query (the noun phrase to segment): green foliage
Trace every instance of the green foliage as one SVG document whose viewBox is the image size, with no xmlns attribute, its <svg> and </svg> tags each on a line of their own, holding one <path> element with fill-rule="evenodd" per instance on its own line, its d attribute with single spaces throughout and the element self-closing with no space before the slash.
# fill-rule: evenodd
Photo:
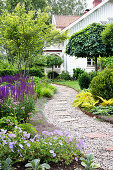
<svg viewBox="0 0 113 170">
<path fill-rule="evenodd" d="M 79 15 L 83 14 L 83 12 L 86 7 L 86 1 L 78 0 L 79 1 L 75 0 L 65 0 L 67 1 L 63 0 L 59 0 L 57 1 L 51 0 L 47 0 L 48 3 L 51 9 L 50 10 L 52 14 L 63 15 Z"/>
<path fill-rule="evenodd" d="M 85 170 L 92 170 L 96 169 L 100 167 L 100 165 L 94 163 L 94 157 L 91 153 L 90 155 L 88 155 L 86 159 L 84 158 L 80 158 L 81 162 L 82 160 L 81 164 L 84 168 L 85 166 Z"/>
<path fill-rule="evenodd" d="M 6 159 L 6 160 L 2 162 L 2 169 L 5 170 L 12 170 L 13 169 L 12 166 L 12 160 L 9 158 Z"/>
<path fill-rule="evenodd" d="M 12 55 L 11 54 L 12 59 L 14 56 L 13 54 L 15 54 L 15 60 L 18 65 L 18 68 L 21 73 L 21 66 L 23 61 L 25 66 L 26 67 L 30 66 L 33 62 L 34 56 L 38 55 L 37 54 L 37 50 L 39 52 L 44 46 L 45 40 L 49 46 L 49 44 L 50 44 L 64 41 L 67 37 L 67 33 L 62 33 L 58 30 L 55 30 L 53 26 L 49 21 L 50 17 L 48 13 L 47 14 L 47 9 L 44 10 L 44 12 L 38 11 L 36 17 L 35 16 L 35 11 L 30 11 L 26 14 L 25 5 L 23 4 L 18 4 L 15 9 L 14 12 L 10 13 L 9 14 L 7 10 L 4 11 L 3 15 L 0 16 L 0 36 L 1 34 L 0 40 L 1 45 L 5 47 Z"/>
<path fill-rule="evenodd" d="M 104 58 L 99 57 L 98 60 L 99 68 L 100 66 L 100 64 L 102 69 L 103 69 L 107 67 L 108 68 L 113 68 L 113 56 L 111 57 L 102 57 Z"/>
<path fill-rule="evenodd" d="M 31 137 L 35 136 L 37 131 L 36 132 L 36 128 L 32 125 L 29 123 L 21 123 L 23 124 L 18 124 L 17 127 L 19 127 L 23 130 L 21 131 L 26 131 L 26 132 L 31 134 Z"/>
<path fill-rule="evenodd" d="M 80 68 L 75 68 L 77 69 L 73 69 L 73 79 L 76 79 L 77 80 L 79 76 L 80 75 L 85 72 L 83 71 L 85 70 L 83 70 Z"/>
<path fill-rule="evenodd" d="M 79 84 L 81 89 L 88 89 L 89 87 L 90 82 L 90 78 L 87 72 L 85 72 L 80 75 L 79 76 L 79 80 L 78 78 Z"/>
<path fill-rule="evenodd" d="M 98 96 L 98 98 L 99 98 L 104 102 L 100 103 L 102 106 L 111 106 L 112 105 L 113 107 L 113 98 L 108 100 L 103 99 L 103 98 Z"/>
<path fill-rule="evenodd" d="M 89 110 L 93 108 L 99 101 L 96 101 L 93 97 L 91 93 L 89 92 L 88 92 L 83 91 L 79 93 L 75 98 L 76 98 L 73 102 L 73 106 L 76 107 L 80 106 L 81 107 L 89 109 Z"/>
<path fill-rule="evenodd" d="M 9 116 L 5 117 L 2 117 L 0 120 L 0 129 L 3 129 L 1 128 L 6 129 L 9 131 L 12 131 L 17 124 L 18 124 L 18 122 L 15 117 Z"/>
<path fill-rule="evenodd" d="M 60 75 L 55 71 L 50 71 L 52 72 L 48 72 L 48 77 L 49 79 L 53 79 L 53 74 L 55 79 L 56 78 Z"/>
<path fill-rule="evenodd" d="M 45 0 L 6 0 L 6 7 L 10 13 L 11 12 L 14 11 L 14 10 L 18 3 L 22 3 L 20 4 L 25 3 L 25 8 L 27 12 L 30 10 L 38 10 L 39 9 L 44 10 L 44 9 L 47 5 Z"/>
<path fill-rule="evenodd" d="M 49 97 L 50 98 L 54 95 L 53 90 L 47 87 L 42 87 L 40 91 L 40 96 Z"/>
<path fill-rule="evenodd" d="M 49 87 L 54 93 L 57 92 L 57 88 L 56 87 L 52 85 L 48 85 L 48 89 Z"/>
<path fill-rule="evenodd" d="M 23 122 L 27 120 L 31 115 L 31 114 L 35 107 L 35 100 L 31 95 L 31 97 L 29 96 L 25 98 L 25 100 L 24 98 L 22 102 L 15 102 L 12 100 L 8 101 L 4 101 L 1 105 L 0 112 L 1 113 L 0 118 L 7 116 L 12 116 L 16 118 L 18 122 Z"/>
<path fill-rule="evenodd" d="M 97 106 L 93 108 L 90 110 L 94 115 L 105 115 L 106 116 L 113 115 L 113 106 Z"/>
<path fill-rule="evenodd" d="M 54 55 L 49 55 L 46 57 L 47 61 L 47 65 L 48 67 L 52 67 L 53 69 L 53 66 L 59 66 L 64 62 L 60 56 Z M 52 71 L 53 71 L 53 70 L 52 69 Z"/>
<path fill-rule="evenodd" d="M 41 170 L 50 169 L 50 166 L 47 164 L 46 163 L 40 164 L 40 159 L 35 159 L 31 161 L 29 162 L 31 163 L 28 163 L 24 166 L 28 168 L 29 167 L 30 167 L 34 170 Z"/>
<path fill-rule="evenodd" d="M 94 24 L 91 24 L 82 30 L 72 35 L 69 41 L 69 42 L 66 47 L 66 53 L 72 56 L 81 57 L 85 57 L 89 56 L 91 58 L 95 58 L 95 62 L 96 70 L 97 72 L 97 57 L 102 56 L 100 57 L 109 56 L 112 54 L 112 50 L 102 42 L 101 33 L 104 30 L 105 26 L 97 23 L 92 23 Z"/>
<path fill-rule="evenodd" d="M 97 72 L 96 71 L 92 71 L 88 73 L 90 80 L 91 82 L 92 80 L 96 75 L 97 77 Z"/>
<path fill-rule="evenodd" d="M 111 47 L 113 53 L 113 23 L 109 24 L 108 23 L 105 27 L 105 28 L 101 34 L 102 35 L 102 39 L 103 43 L 104 43 L 110 47 Z"/>
<path fill-rule="evenodd" d="M 71 80 L 71 75 L 70 77 L 69 72 L 62 71 L 62 72 L 59 76 L 60 79 L 65 80 Z"/>
<path fill-rule="evenodd" d="M 37 134 L 33 137 L 30 136 L 30 134 L 24 131 L 19 127 L 15 127 L 15 130 L 11 133 L 6 133 L 6 131 L 2 129 L 1 131 L 0 140 L 1 141 L 0 146 L 0 152 L 1 150 L 0 156 L 0 160 L 5 160 L 8 156 L 12 159 L 13 163 L 22 161 L 31 160 L 32 160 L 39 157 L 42 162 L 50 163 L 49 162 L 59 163 L 57 162 L 63 162 L 68 165 L 69 164 L 74 160 L 75 156 L 75 154 L 78 159 L 83 155 L 84 150 L 83 149 L 82 143 L 77 140 L 76 138 L 72 139 L 68 133 L 63 133 L 63 132 L 59 130 L 55 130 L 54 132 L 44 131 L 40 134 Z"/>
<path fill-rule="evenodd" d="M 93 78 L 89 87 L 90 89 L 90 91 L 96 99 L 97 96 L 99 96 L 103 98 L 108 100 L 109 99 L 113 98 L 113 69 L 106 69 L 103 71 L 99 72 L 97 76 Z"/>
<path fill-rule="evenodd" d="M 31 68 L 28 74 L 28 70 L 26 70 L 26 74 L 30 75 L 31 76 L 43 77 L 44 75 L 44 69 L 42 68 Z M 0 69 L 0 76 L 11 75 L 12 76 L 17 74 L 20 72 L 16 69 Z M 22 69 L 22 73 L 24 73 L 24 69 Z"/>
</svg>

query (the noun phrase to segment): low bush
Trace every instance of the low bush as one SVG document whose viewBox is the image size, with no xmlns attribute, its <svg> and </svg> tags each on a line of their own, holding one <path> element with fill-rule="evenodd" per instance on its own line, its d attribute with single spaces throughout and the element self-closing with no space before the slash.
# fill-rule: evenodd
<svg viewBox="0 0 113 170">
<path fill-rule="evenodd" d="M 78 78 L 79 84 L 81 89 L 88 89 L 89 87 L 90 82 L 90 78 L 87 72 L 85 72 L 80 75 L 79 76 L 79 80 Z"/>
<path fill-rule="evenodd" d="M 113 115 L 113 106 L 96 106 L 98 107 L 93 107 L 95 108 L 91 109 L 91 113 L 93 113 L 95 115 L 103 115 L 108 116 Z"/>
<path fill-rule="evenodd" d="M 2 117 L 0 120 L 0 129 L 3 129 L 1 128 L 6 129 L 9 131 L 15 130 L 14 129 L 14 128 L 18 123 L 17 119 L 16 118 L 11 116 L 6 116 L 8 117 Z"/>
<path fill-rule="evenodd" d="M 94 77 L 97 76 L 97 72 L 96 71 L 92 71 L 88 73 L 88 74 L 90 78 L 90 83 Z"/>
<path fill-rule="evenodd" d="M 69 72 L 64 72 L 63 70 L 62 72 L 59 76 L 60 79 L 65 80 L 71 80 L 71 75 L 70 77 Z"/>
<path fill-rule="evenodd" d="M 84 70 L 80 68 L 75 68 L 77 69 L 73 69 L 73 79 L 77 79 L 76 80 L 80 77 L 78 76 L 85 72 Z"/>
<path fill-rule="evenodd" d="M 15 130 L 11 133 L 7 133 L 7 131 L 2 129 L 1 128 L 0 137 L 0 152 L 1 150 L 0 156 L 0 160 L 6 160 L 7 157 L 11 157 L 9 158 L 13 161 L 13 165 L 16 162 L 30 160 L 32 160 L 36 158 L 40 158 L 42 162 L 47 162 L 45 163 L 53 162 L 57 163 L 60 162 L 64 162 L 68 165 L 69 164 L 74 160 L 78 161 L 78 159 L 82 156 L 84 151 L 83 148 L 83 142 L 76 139 L 72 139 L 67 132 L 63 134 L 63 132 L 59 130 L 55 130 L 54 132 L 43 131 L 41 134 L 37 134 L 33 137 L 31 137 L 30 133 L 28 133 L 24 131 L 19 127 L 15 127 Z"/>
<path fill-rule="evenodd" d="M 90 89 L 90 91 L 96 99 L 97 95 L 98 96 L 102 97 L 104 99 L 108 99 L 106 100 L 113 98 L 113 69 L 107 69 L 109 68 L 105 69 L 104 71 L 99 72 L 97 76 L 93 78 L 89 87 Z"/>
<path fill-rule="evenodd" d="M 54 79 L 58 77 L 60 75 L 56 72 L 54 71 L 52 72 L 52 71 L 47 73 L 49 74 L 47 75 L 49 79 Z"/>
<path fill-rule="evenodd" d="M 48 97 L 49 98 L 53 96 L 54 94 L 53 90 L 47 87 L 42 87 L 40 90 L 40 96 Z"/>
<path fill-rule="evenodd" d="M 36 68 L 38 69 L 34 68 L 31 68 L 28 74 L 28 70 L 26 70 L 26 75 L 35 76 L 40 77 L 40 78 L 45 76 L 44 73 L 44 69 L 42 68 Z M 0 76 L 3 76 L 8 75 L 13 76 L 20 73 L 19 72 L 17 69 L 0 69 Z M 22 73 L 24 73 L 24 69 L 22 69 Z"/>
<path fill-rule="evenodd" d="M 91 93 L 89 92 L 82 91 L 82 92 L 78 94 L 75 98 L 76 98 L 73 102 L 73 106 L 76 107 L 81 106 L 79 107 L 85 108 L 89 110 L 93 108 L 98 102 L 99 104 L 99 100 L 96 101 L 93 97 Z"/>
</svg>

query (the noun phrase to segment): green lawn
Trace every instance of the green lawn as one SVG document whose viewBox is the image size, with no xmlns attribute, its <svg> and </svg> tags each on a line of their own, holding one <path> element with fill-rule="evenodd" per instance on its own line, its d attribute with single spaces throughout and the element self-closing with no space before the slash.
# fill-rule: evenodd
<svg viewBox="0 0 113 170">
<path fill-rule="evenodd" d="M 71 87 L 75 89 L 80 92 L 81 90 L 77 80 L 72 81 L 68 80 L 69 81 L 65 81 L 53 82 L 56 84 L 67 85 L 65 86 Z"/>
</svg>

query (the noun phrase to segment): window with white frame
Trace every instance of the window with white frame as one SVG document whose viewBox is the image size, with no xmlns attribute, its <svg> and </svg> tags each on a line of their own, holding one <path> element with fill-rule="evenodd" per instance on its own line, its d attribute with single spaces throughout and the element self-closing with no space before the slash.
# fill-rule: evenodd
<svg viewBox="0 0 113 170">
<path fill-rule="evenodd" d="M 87 57 L 87 66 L 94 66 L 95 65 L 94 60 L 95 59 L 91 59 Z"/>
</svg>

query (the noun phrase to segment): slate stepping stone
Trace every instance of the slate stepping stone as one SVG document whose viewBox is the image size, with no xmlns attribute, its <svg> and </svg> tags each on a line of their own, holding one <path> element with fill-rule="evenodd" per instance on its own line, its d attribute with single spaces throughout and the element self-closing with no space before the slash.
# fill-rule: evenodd
<svg viewBox="0 0 113 170">
<path fill-rule="evenodd" d="M 73 118 L 64 118 L 66 119 L 61 119 L 58 121 L 62 122 L 66 122 L 75 121 L 75 119 Z"/>
<path fill-rule="evenodd" d="M 113 146 L 110 146 L 106 148 L 105 147 L 105 151 L 113 151 Z"/>
<path fill-rule="evenodd" d="M 92 133 L 87 133 L 83 135 L 89 138 L 93 138 L 91 139 L 95 138 L 98 138 L 107 137 L 107 135 L 102 133 L 98 133 L 97 131 L 97 133 L 96 132 Z"/>
</svg>

